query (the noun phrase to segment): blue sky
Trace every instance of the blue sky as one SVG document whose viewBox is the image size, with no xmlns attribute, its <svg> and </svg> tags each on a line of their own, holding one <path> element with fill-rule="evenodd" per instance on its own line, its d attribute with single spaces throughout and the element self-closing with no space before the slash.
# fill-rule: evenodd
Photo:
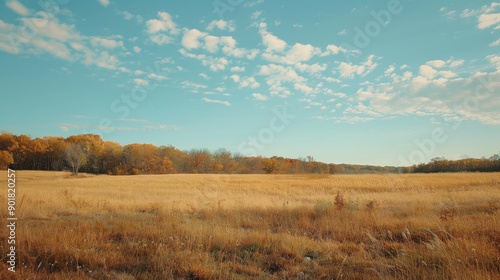
<svg viewBox="0 0 500 280">
<path fill-rule="evenodd" d="M 184 150 L 203 148 L 214 150 L 221 147 L 245 155 L 282 156 L 294 158 L 310 156 L 323 162 L 389 165 L 406 165 L 429 161 L 432 157 L 443 156 L 450 159 L 489 156 L 500 151 L 500 3 L 489 1 L 416 1 L 407 0 L 361 1 L 287 1 L 281 0 L 151 1 L 75 0 L 30 1 L 6 0 L 0 9 L 0 53 L 1 95 L 0 130 L 40 137 L 50 135 L 66 136 L 87 133 L 100 134 L 104 139 L 122 143 L 152 143 L 156 145 L 172 145 Z"/>
</svg>

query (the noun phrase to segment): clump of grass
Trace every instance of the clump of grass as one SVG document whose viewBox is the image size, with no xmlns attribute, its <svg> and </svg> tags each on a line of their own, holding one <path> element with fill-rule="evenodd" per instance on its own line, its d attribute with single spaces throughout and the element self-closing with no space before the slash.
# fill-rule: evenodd
<svg viewBox="0 0 500 280">
<path fill-rule="evenodd" d="M 70 204 L 78 211 L 83 208 L 88 207 L 91 205 L 91 202 L 83 198 L 79 197 L 80 198 L 75 198 L 73 193 L 71 192 L 67 189 L 64 190 L 60 192 L 65 197 L 66 201 Z"/>
<path fill-rule="evenodd" d="M 438 211 L 438 215 L 440 220 L 444 223 L 451 223 L 456 218 L 457 214 L 457 210 L 454 204 L 449 204 L 441 207 Z"/>
<path fill-rule="evenodd" d="M 337 211 L 341 211 L 345 208 L 346 204 L 343 194 L 344 193 L 338 192 L 337 193 L 334 200 L 334 204 Z"/>
<path fill-rule="evenodd" d="M 376 207 L 377 203 L 375 200 L 369 200 L 365 205 L 365 209 L 368 213 L 372 213 Z"/>
</svg>

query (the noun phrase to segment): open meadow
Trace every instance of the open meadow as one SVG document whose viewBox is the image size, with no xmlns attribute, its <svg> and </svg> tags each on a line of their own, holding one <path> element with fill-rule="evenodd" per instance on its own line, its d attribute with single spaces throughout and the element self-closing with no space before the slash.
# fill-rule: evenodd
<svg viewBox="0 0 500 280">
<path fill-rule="evenodd" d="M 63 172 L 17 171 L 17 233 L 16 252 L 18 261 L 15 274 L 7 271 L 8 227 L 0 227 L 0 244 L 2 259 L 0 279 L 500 279 L 500 173 L 486 173 L 371 175 L 178 175 L 98 176 L 82 174 L 77 178 Z M 7 190 L 4 186 L 0 198 L 2 221 L 7 224 Z M 2 171 L 2 180 L 6 186 L 6 172 Z"/>
</svg>

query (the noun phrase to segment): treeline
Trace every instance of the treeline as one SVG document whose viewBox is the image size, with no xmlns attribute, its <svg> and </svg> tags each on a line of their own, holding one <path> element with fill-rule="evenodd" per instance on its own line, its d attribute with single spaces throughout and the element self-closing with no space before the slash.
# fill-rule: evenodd
<svg viewBox="0 0 500 280">
<path fill-rule="evenodd" d="M 410 167 L 406 168 L 405 172 L 418 173 L 428 173 L 451 172 L 500 172 L 500 154 L 495 154 L 488 158 L 480 158 L 482 159 L 471 158 L 456 160 L 448 160 L 442 157 L 432 159 L 429 163 L 417 165 Z"/>
<path fill-rule="evenodd" d="M 66 138 L 60 137 L 46 137 L 33 139 L 26 135 L 14 135 L 3 131 L 0 135 L 0 169 L 11 168 L 21 170 L 51 170 L 55 171 L 70 170 L 74 173 L 83 172 L 101 174 L 124 175 L 149 174 L 192 173 L 254 174 L 263 173 L 290 174 L 314 173 L 329 174 L 342 173 L 345 167 L 334 164 L 328 164 L 316 161 L 310 156 L 303 159 L 294 159 L 279 157 L 266 158 L 262 157 L 247 157 L 232 153 L 224 149 L 219 149 L 213 152 L 205 149 L 195 149 L 188 151 L 182 151 L 172 146 L 157 146 L 150 144 L 131 144 L 122 146 L 118 143 L 110 141 L 103 141 L 99 135 L 89 134 L 71 136 Z"/>
<path fill-rule="evenodd" d="M 238 154 L 234 154 L 224 149 L 219 149 L 213 152 L 206 149 L 195 149 L 188 151 L 182 151 L 172 146 L 157 146 L 150 144 L 131 144 L 123 146 L 115 142 L 102 140 L 100 136 L 92 134 L 76 135 L 65 138 L 61 137 L 54 137 L 32 138 L 26 135 L 16 135 L 3 131 L 0 135 L 0 170 L 8 167 L 20 170 L 41 170 L 54 171 L 69 170 L 76 174 L 80 172 L 117 175 L 156 174 L 187 173 L 258 174 L 266 173 L 283 174 L 362 174 L 385 173 L 423 173 L 446 172 L 493 172 L 500 171 L 500 155 L 496 154 L 489 158 L 475 159 L 447 160 L 441 157 L 432 159 L 429 163 L 405 167 L 379 166 L 344 164 L 330 164 L 316 161 L 312 156 L 296 159 L 280 157 L 248 157 Z"/>
</svg>

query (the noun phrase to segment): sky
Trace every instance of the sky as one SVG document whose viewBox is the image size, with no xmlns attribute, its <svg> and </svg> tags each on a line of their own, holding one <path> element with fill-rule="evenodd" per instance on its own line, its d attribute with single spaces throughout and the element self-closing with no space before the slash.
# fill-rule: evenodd
<svg viewBox="0 0 500 280">
<path fill-rule="evenodd" d="M 37 137 L 93 133 L 120 144 L 145 143 L 174 146 L 182 150 L 225 148 L 235 154 L 303 158 L 309 155 L 322 162 L 403 166 L 426 162 L 441 155 L 448 159 L 489 156 L 500 152 L 500 2 L 484 1 L 420 1 L 404 0 L 308 1 L 258 0 L 171 1 L 59 0 L 46 1 L 6 0 L 0 6 L 0 130 Z"/>
</svg>

